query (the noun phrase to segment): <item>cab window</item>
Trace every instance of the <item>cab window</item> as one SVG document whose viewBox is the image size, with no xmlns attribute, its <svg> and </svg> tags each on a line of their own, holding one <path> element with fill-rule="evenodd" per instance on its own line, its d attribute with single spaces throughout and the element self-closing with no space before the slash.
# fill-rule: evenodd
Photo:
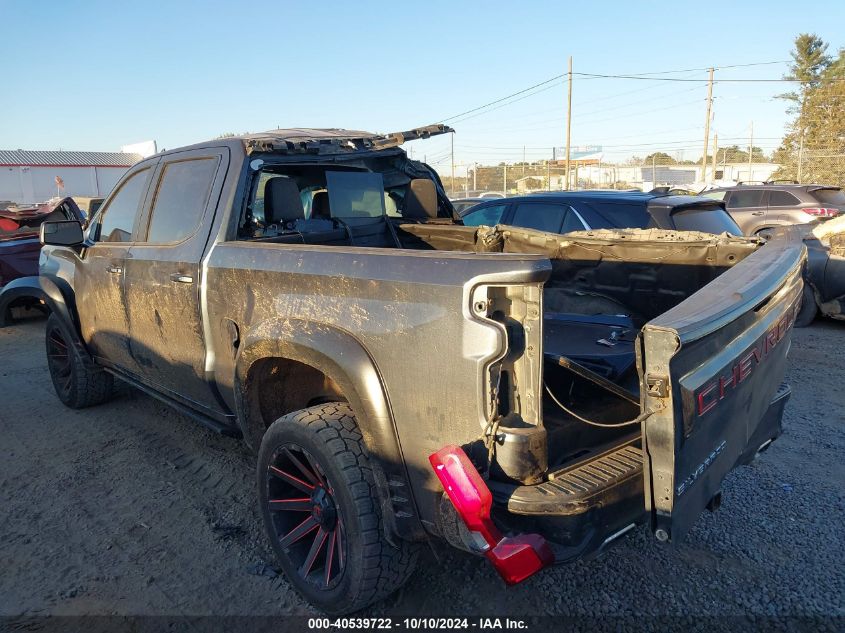
<svg viewBox="0 0 845 633">
<path fill-rule="evenodd" d="M 151 210 L 151 214 L 146 243 L 173 243 L 182 241 L 194 233 L 199 226 L 206 208 L 218 163 L 216 157 L 209 157 L 172 162 L 166 165 L 159 180 Z"/>
<path fill-rule="evenodd" d="M 105 242 L 131 242 L 135 221 L 141 205 L 142 197 L 146 190 L 150 172 L 148 167 L 130 176 L 120 187 L 104 208 L 100 216 L 98 236 L 98 241 Z"/>
</svg>

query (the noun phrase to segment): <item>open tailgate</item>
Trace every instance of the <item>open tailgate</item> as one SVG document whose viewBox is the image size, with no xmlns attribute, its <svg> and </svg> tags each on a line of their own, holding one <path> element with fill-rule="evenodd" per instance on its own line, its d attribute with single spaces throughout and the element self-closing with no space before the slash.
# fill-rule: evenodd
<svg viewBox="0 0 845 633">
<path fill-rule="evenodd" d="M 651 515 L 652 529 L 659 540 L 680 540 L 720 489 L 723 479 L 737 465 L 751 460 L 758 450 L 780 434 L 780 420 L 789 389 L 781 388 L 794 320 L 801 305 L 805 248 L 795 230 L 778 233 L 772 240 L 673 309 L 648 323 L 643 329 L 637 346 L 644 410 L 654 412 L 643 421 L 645 505 Z"/>
</svg>

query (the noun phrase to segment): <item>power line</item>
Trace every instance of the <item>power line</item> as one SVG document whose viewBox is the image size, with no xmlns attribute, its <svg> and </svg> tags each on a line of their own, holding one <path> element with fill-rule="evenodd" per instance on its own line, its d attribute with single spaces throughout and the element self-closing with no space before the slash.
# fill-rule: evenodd
<svg viewBox="0 0 845 633">
<path fill-rule="evenodd" d="M 486 110 L 452 121 L 452 124 L 460 123 L 489 113 L 496 110 L 536 95 L 558 86 L 561 82 L 555 82 L 553 84 L 530 93 L 516 99 L 511 100 Z"/>
<path fill-rule="evenodd" d="M 488 103 L 447 118 L 440 119 L 440 122 L 447 122 L 488 107 L 522 94 L 539 87 L 550 83 L 554 81 L 562 79 L 565 75 L 561 74 L 529 87 Z"/>
<path fill-rule="evenodd" d="M 575 75 L 592 78 L 622 79 L 633 80 L 659 81 L 672 82 L 701 82 L 701 79 L 690 79 L 680 78 L 658 77 L 638 75 L 618 75 L 590 73 L 572 73 Z M 777 79 L 768 78 L 762 79 L 751 78 L 733 79 L 720 79 L 714 80 L 714 83 L 795 83 L 803 84 L 816 82 L 819 80 Z M 832 78 L 824 80 L 834 82 L 845 81 L 845 78 Z"/>
</svg>

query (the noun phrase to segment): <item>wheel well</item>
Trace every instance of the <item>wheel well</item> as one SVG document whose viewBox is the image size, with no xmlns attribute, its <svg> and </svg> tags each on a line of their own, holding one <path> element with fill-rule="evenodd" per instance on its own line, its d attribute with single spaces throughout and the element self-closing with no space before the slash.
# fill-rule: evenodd
<svg viewBox="0 0 845 633">
<path fill-rule="evenodd" d="M 272 423 L 283 415 L 325 402 L 336 401 L 347 401 L 337 383 L 325 374 L 311 366 L 294 360 L 282 358 L 267 358 L 256 361 L 251 367 L 248 375 L 246 395 L 253 415 L 259 416 L 264 430 L 268 428 Z"/>
</svg>

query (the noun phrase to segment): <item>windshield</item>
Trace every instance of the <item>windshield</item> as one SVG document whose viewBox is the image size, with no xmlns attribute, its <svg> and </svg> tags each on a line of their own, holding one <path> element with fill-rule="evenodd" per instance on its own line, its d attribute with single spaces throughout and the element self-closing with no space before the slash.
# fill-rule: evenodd
<svg viewBox="0 0 845 633">
<path fill-rule="evenodd" d="M 677 212 L 672 215 L 676 230 L 697 231 L 715 234 L 728 233 L 732 235 L 741 236 L 742 232 L 737 224 L 727 212 L 720 208 L 705 207 L 701 208 L 691 207 Z"/>
</svg>

